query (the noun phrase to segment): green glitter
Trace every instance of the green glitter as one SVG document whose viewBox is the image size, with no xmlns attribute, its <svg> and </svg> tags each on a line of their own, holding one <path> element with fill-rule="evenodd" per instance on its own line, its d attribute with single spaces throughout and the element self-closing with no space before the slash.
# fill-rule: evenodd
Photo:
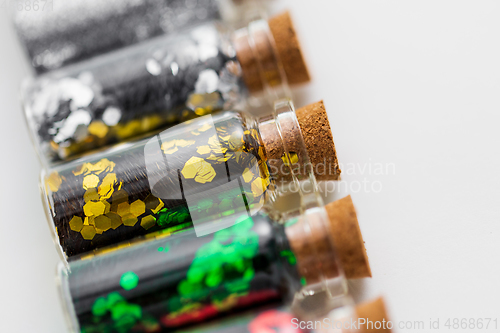
<svg viewBox="0 0 500 333">
<path fill-rule="evenodd" d="M 92 307 L 92 311 L 93 315 L 98 316 L 102 316 L 106 314 L 108 310 L 108 301 L 103 297 L 98 297 Z"/>
<path fill-rule="evenodd" d="M 288 227 L 293 225 L 297 223 L 298 222 L 298 218 L 294 218 L 292 219 L 291 219 L 285 222 L 285 227 Z"/>
<path fill-rule="evenodd" d="M 283 257 L 286 257 L 290 265 L 295 265 L 297 262 L 296 258 L 293 252 L 289 250 L 283 250 L 285 251 L 281 251 L 280 255 Z"/>
<path fill-rule="evenodd" d="M 307 285 L 306 284 L 306 280 L 303 276 L 300 281 L 303 286 Z"/>
<path fill-rule="evenodd" d="M 159 247 L 158 250 L 160 252 L 164 252 L 166 253 L 170 251 L 170 248 L 168 244 L 166 244 L 165 247 Z"/>
<path fill-rule="evenodd" d="M 130 271 L 123 274 L 120 279 L 120 285 L 123 289 L 127 290 L 131 290 L 137 287 L 139 281 L 139 277 L 133 272 Z"/>
<path fill-rule="evenodd" d="M 254 224 L 252 218 L 245 215 L 239 217 L 233 226 L 214 233 L 214 239 L 199 248 L 187 273 L 187 278 L 178 285 L 178 291 L 181 296 L 196 299 L 207 295 L 208 289 L 212 289 L 224 285 L 226 291 L 222 290 L 211 296 L 212 298 L 223 299 L 233 293 L 246 293 L 255 274 L 252 260 L 258 252 L 259 238 L 257 233 L 251 230 Z M 231 276 L 231 281 L 223 281 Z M 238 274 L 235 278 L 235 273 Z"/>
<path fill-rule="evenodd" d="M 114 322 L 114 327 L 117 332 L 124 333 L 129 332 L 130 330 L 142 316 L 142 309 L 140 305 L 128 303 L 118 292 L 112 292 L 106 297 L 100 297 L 96 299 L 92 307 L 92 312 L 94 316 L 101 317 L 107 314 L 108 312 L 111 313 L 111 318 Z M 84 332 L 84 328 L 82 328 L 82 332 Z"/>
</svg>

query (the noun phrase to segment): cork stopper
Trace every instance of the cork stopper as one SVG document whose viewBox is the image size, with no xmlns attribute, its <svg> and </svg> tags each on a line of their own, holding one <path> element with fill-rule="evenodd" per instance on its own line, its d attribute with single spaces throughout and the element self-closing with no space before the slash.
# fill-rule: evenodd
<svg viewBox="0 0 500 333">
<path fill-rule="evenodd" d="M 251 37 L 246 34 L 237 34 L 233 40 L 237 57 L 241 67 L 242 75 L 247 87 L 251 93 L 259 92 L 264 90 L 264 80 L 268 86 L 273 87 L 283 84 L 279 63 L 280 61 L 288 84 L 298 84 L 310 81 L 310 77 L 302 53 L 292 21 L 288 12 L 271 18 L 268 22 L 270 31 L 273 38 L 271 39 L 267 30 L 260 30 L 252 31 Z"/>
<path fill-rule="evenodd" d="M 330 203 L 325 206 L 330 222 L 334 242 L 341 262 L 343 266 L 346 277 L 351 279 L 371 277 L 372 276 L 367 255 L 355 210 L 351 197 L 349 196 L 337 201 Z"/>
<path fill-rule="evenodd" d="M 329 122 L 325 107 L 323 101 L 319 101 L 296 110 L 296 114 L 308 153 L 309 159 L 313 166 L 315 175 L 317 180 L 338 180 L 341 172 L 339 168 L 337 155 Z"/>
<path fill-rule="evenodd" d="M 368 323 L 368 320 L 374 323 L 381 323 L 389 321 L 384 301 L 382 297 L 381 297 L 373 301 L 361 304 L 356 307 L 356 312 L 359 318 L 364 318 Z M 392 329 L 389 329 L 387 324 L 383 325 L 378 329 L 375 328 L 375 325 L 366 325 L 366 324 L 360 327 L 360 332 L 365 333 L 390 333 Z"/>
<path fill-rule="evenodd" d="M 269 20 L 269 26 L 274 38 L 278 53 L 282 63 L 289 84 L 298 84 L 310 81 L 310 76 L 306 65 L 292 20 L 288 11 L 273 17 Z"/>
<path fill-rule="evenodd" d="M 303 220 L 286 228 L 286 233 L 290 246 L 296 257 L 299 272 L 306 280 L 308 284 L 318 283 L 325 279 L 332 279 L 338 277 L 340 273 L 339 264 L 343 267 L 345 275 L 348 279 L 371 277 L 371 272 L 353 204 L 350 196 L 329 204 L 325 208 L 328 217 L 329 227 L 318 215 L 306 215 L 307 221 Z M 304 221 L 308 227 L 304 229 Z"/>
</svg>

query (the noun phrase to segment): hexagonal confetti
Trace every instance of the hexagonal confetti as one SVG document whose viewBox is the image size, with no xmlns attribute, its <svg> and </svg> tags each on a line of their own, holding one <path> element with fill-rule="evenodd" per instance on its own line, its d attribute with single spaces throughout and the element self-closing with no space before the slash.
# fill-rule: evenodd
<svg viewBox="0 0 500 333">
<path fill-rule="evenodd" d="M 92 174 L 85 176 L 83 180 L 83 188 L 86 190 L 90 188 L 95 188 L 99 184 L 99 180 L 100 181 L 98 176 L 93 174 Z"/>
<path fill-rule="evenodd" d="M 99 230 L 105 231 L 109 230 L 111 227 L 111 219 L 108 217 L 104 215 L 103 215 L 96 217 L 94 221 L 94 226 L 95 224 L 96 229 L 101 229 Z"/>
<path fill-rule="evenodd" d="M 164 207 L 164 203 L 158 198 L 151 194 L 147 196 L 145 200 L 146 210 L 150 210 L 155 214 Z"/>
<path fill-rule="evenodd" d="M 90 201 L 85 204 L 83 208 L 86 216 L 98 216 L 104 214 L 106 207 L 104 203 L 99 201 L 100 202 L 96 202 Z"/>
<path fill-rule="evenodd" d="M 122 221 L 121 216 L 116 213 L 112 212 L 110 212 L 105 215 L 109 218 L 110 218 L 111 222 L 111 228 L 114 229 L 118 228 L 121 224 L 122 226 Z"/>
<path fill-rule="evenodd" d="M 140 200 L 135 200 L 130 206 L 130 213 L 136 217 L 137 217 L 144 213 L 146 207 L 144 202 Z"/>
<path fill-rule="evenodd" d="M 147 230 L 156 225 L 156 219 L 151 215 L 149 215 L 143 218 L 142 218 L 141 222 L 141 226 L 146 230 Z"/>
<path fill-rule="evenodd" d="M 123 218 L 125 215 L 130 214 L 130 206 L 128 202 L 122 202 L 124 203 L 120 203 L 117 207 L 117 211 L 118 215 L 119 215 Z"/>
<path fill-rule="evenodd" d="M 125 226 L 133 226 L 137 223 L 138 219 L 133 215 L 129 213 L 124 216 L 122 216 L 122 221 Z"/>
<path fill-rule="evenodd" d="M 99 200 L 99 196 L 97 192 L 96 188 L 90 188 L 85 192 L 84 197 L 84 201 L 86 202 L 93 201 L 97 201 Z"/>
<path fill-rule="evenodd" d="M 88 226 L 83 226 L 82 230 L 80 232 L 84 239 L 87 240 L 91 240 L 95 237 L 96 233 L 95 227 L 90 225 Z"/>
<path fill-rule="evenodd" d="M 70 227 L 70 229 L 74 231 L 79 232 L 82 230 L 83 226 L 83 221 L 81 217 L 75 216 L 74 216 L 69 223 Z"/>
</svg>

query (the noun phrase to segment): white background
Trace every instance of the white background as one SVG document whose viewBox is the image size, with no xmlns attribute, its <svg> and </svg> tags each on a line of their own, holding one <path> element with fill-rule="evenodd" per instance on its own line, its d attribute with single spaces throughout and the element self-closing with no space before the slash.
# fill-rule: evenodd
<svg viewBox="0 0 500 333">
<path fill-rule="evenodd" d="M 290 8 L 297 25 L 313 77 L 312 83 L 296 92 L 298 106 L 324 98 L 328 111 L 340 161 L 349 171 L 343 177 L 356 205 L 373 272 L 372 280 L 351 282 L 352 290 L 359 301 L 384 294 L 393 322 L 424 320 L 427 326 L 429 318 L 441 318 L 442 333 L 446 318 L 500 317 L 500 172 L 500 18 L 500 2 L 447 0 L 387 1 L 282 0 L 276 7 Z M 39 165 L 27 133 L 17 98 L 20 81 L 29 73 L 22 52 L 2 11 L 0 23 L 0 105 L 3 116 L 0 126 L 0 215 L 0 332 L 38 332 L 57 333 L 66 331 L 54 279 L 58 257 L 51 240 L 38 192 Z M 376 168 L 378 163 L 396 167 L 380 176 L 368 167 Z M 358 190 L 358 184 L 367 183 L 368 190 Z M 358 169 L 354 172 L 348 163 L 356 163 Z"/>
</svg>

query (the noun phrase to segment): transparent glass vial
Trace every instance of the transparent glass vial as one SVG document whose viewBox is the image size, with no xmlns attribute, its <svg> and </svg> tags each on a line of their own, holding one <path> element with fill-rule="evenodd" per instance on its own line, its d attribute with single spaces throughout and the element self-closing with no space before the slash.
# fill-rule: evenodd
<svg viewBox="0 0 500 333">
<path fill-rule="evenodd" d="M 21 11 L 19 2 L 13 14 L 13 21 L 22 45 L 26 51 L 31 64 L 37 73 L 43 73 L 98 56 L 124 47 L 142 42 L 158 36 L 172 33 L 202 23 L 219 19 L 229 22 L 244 18 L 246 11 L 264 9 L 260 0 L 245 0 L 241 1 L 225 0 L 81 0 L 62 1 L 44 0 L 33 4 L 23 3 Z"/>
<path fill-rule="evenodd" d="M 294 216 L 290 215 L 280 223 L 262 211 L 248 217 L 241 217 L 230 227 L 205 236 L 197 237 L 193 229 L 165 237 L 143 242 L 130 247 L 69 262 L 68 266 L 61 265 L 59 273 L 63 298 L 73 330 L 77 332 L 161 332 L 172 331 L 274 302 L 292 304 L 295 299 L 318 293 L 329 292 L 332 297 L 346 294 L 346 282 L 331 236 L 330 226 L 324 209 L 320 207 L 310 207 L 305 210 L 299 210 Z"/>
<path fill-rule="evenodd" d="M 289 96 L 287 77 L 278 53 L 287 54 L 287 48 L 297 49 L 294 43 L 287 47 L 286 41 L 276 44 L 269 23 L 263 20 L 257 20 L 236 31 L 219 22 L 207 23 L 188 30 L 157 38 L 70 66 L 26 81 L 22 90 L 23 107 L 31 136 L 43 165 L 51 165 L 70 160 L 112 144 L 151 133 L 183 121 L 219 110 L 232 108 L 247 96 L 250 90 L 255 97 L 264 92 L 266 96 L 279 97 Z M 277 36 L 287 25 L 276 21 L 274 31 Z M 285 60 L 297 62 L 296 56 Z M 298 83 L 309 78 L 299 77 Z M 294 76 L 298 71 L 290 69 Z"/>
<path fill-rule="evenodd" d="M 127 143 L 104 152 L 55 167 L 43 173 L 41 187 L 49 222 L 54 233 L 57 246 L 65 259 L 108 246 L 129 243 L 139 236 L 154 237 L 178 232 L 185 229 L 194 228 L 198 236 L 209 234 L 233 224 L 236 218 L 243 216 L 251 216 L 265 205 L 270 204 L 279 196 L 278 186 L 296 179 L 309 179 L 318 173 L 314 169 L 315 163 L 309 159 L 309 154 L 324 156 L 334 166 L 328 179 L 336 179 L 340 172 L 329 127 L 310 128 L 303 118 L 309 116 L 311 105 L 295 111 L 291 101 L 283 100 L 276 103 L 273 115 L 257 118 L 235 111 L 222 112 L 189 121 L 166 130 L 158 135 L 133 143 Z M 308 143 L 326 134 L 330 135 L 331 145 L 309 147 Z M 307 133 L 306 137 L 301 136 L 305 128 Z"/>
</svg>

